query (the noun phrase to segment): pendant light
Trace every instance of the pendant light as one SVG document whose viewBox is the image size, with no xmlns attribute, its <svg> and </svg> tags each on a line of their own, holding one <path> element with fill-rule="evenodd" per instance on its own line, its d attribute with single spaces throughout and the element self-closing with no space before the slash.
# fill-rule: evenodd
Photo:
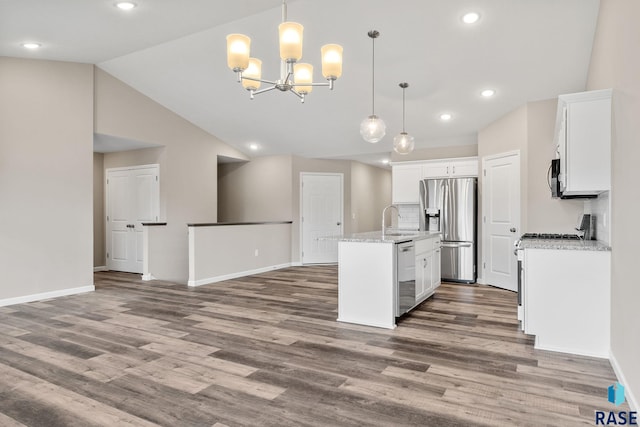
<svg viewBox="0 0 640 427">
<path fill-rule="evenodd" d="M 408 134 L 405 130 L 405 90 L 409 85 L 408 83 L 404 82 L 398 85 L 402 88 L 403 94 L 403 111 L 402 115 L 403 119 L 402 132 L 395 137 L 393 144 L 395 153 L 396 152 L 399 154 L 404 155 L 408 154 L 412 152 L 414 148 L 414 137 Z"/>
<path fill-rule="evenodd" d="M 372 114 L 362 121 L 360 127 L 360 133 L 365 141 L 372 143 L 377 143 L 385 136 L 386 128 L 384 121 L 375 115 L 375 39 L 381 34 L 375 30 L 368 31 L 368 35 L 372 40 Z"/>
</svg>

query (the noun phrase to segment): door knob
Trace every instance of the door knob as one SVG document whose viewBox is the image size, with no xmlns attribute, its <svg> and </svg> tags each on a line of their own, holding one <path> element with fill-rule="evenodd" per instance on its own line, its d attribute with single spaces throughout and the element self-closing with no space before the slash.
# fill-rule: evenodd
<svg viewBox="0 0 640 427">
<path fill-rule="evenodd" d="M 515 233 L 516 232 L 516 228 L 515 227 L 511 227 L 513 228 L 510 228 L 510 232 Z"/>
</svg>

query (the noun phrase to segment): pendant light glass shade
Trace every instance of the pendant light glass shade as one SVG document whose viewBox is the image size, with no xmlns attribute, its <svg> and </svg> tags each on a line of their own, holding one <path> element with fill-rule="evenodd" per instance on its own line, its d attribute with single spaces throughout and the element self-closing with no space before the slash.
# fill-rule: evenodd
<svg viewBox="0 0 640 427">
<path fill-rule="evenodd" d="M 400 134 L 395 137 L 393 143 L 394 151 L 402 155 L 411 153 L 413 151 L 415 144 L 414 137 L 405 132 L 401 132 Z"/>
<path fill-rule="evenodd" d="M 399 84 L 403 91 L 402 106 L 403 106 L 402 113 L 402 132 L 394 138 L 393 147 L 394 145 L 394 151 L 402 155 L 410 154 L 413 150 L 415 145 L 414 137 L 408 134 L 405 130 L 405 91 L 409 84 L 405 82 Z"/>
<path fill-rule="evenodd" d="M 375 39 L 381 34 L 375 30 L 368 31 L 368 35 L 372 40 L 372 114 L 362 121 L 360 127 L 360 133 L 364 140 L 371 143 L 377 143 L 386 135 L 386 126 L 383 120 L 378 117 L 375 113 Z"/>
<path fill-rule="evenodd" d="M 247 36 L 242 34 L 230 34 L 226 36 L 227 42 L 227 63 L 229 68 L 236 72 L 245 70 L 249 66 L 250 46 L 251 39 Z"/>
<path fill-rule="evenodd" d="M 285 61 L 294 62 L 302 58 L 303 34 L 303 27 L 301 24 L 294 22 L 284 22 L 279 25 L 279 37 L 280 55 L 281 59 Z"/>
<path fill-rule="evenodd" d="M 381 120 L 378 116 L 374 115 L 370 115 L 361 122 L 360 129 L 360 133 L 364 140 L 371 143 L 377 143 L 385 136 L 386 132 L 386 126 L 383 120 Z"/>
</svg>

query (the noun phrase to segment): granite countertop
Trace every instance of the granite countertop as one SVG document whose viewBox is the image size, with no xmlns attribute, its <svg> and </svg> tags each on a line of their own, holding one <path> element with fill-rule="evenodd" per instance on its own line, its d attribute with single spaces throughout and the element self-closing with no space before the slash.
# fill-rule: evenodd
<svg viewBox="0 0 640 427">
<path fill-rule="evenodd" d="M 382 243 L 399 243 L 414 240 L 419 240 L 436 237 L 441 233 L 437 232 L 421 231 L 413 230 L 391 229 L 387 229 L 384 235 L 383 235 L 381 230 L 361 233 L 354 233 L 336 236 L 319 237 L 320 240 L 335 240 L 347 242 Z"/>
<path fill-rule="evenodd" d="M 523 249 L 541 249 L 564 250 L 604 251 L 611 251 L 611 247 L 601 242 L 593 240 L 585 240 L 587 241 L 580 240 L 558 239 L 526 239 L 521 241 L 520 247 Z"/>
</svg>

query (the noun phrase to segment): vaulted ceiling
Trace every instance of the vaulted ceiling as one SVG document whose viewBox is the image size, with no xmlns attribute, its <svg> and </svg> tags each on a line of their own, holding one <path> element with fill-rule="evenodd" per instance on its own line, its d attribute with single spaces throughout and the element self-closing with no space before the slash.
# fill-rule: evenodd
<svg viewBox="0 0 640 427">
<path fill-rule="evenodd" d="M 397 84 L 406 81 L 410 85 L 406 93 L 406 130 L 416 138 L 416 148 L 422 148 L 475 143 L 478 130 L 525 102 L 553 98 L 560 94 L 584 90 L 599 5 L 598 0 L 296 0 L 288 2 L 288 19 L 304 24 L 304 61 L 315 65 L 315 80 L 322 81 L 320 70 L 320 46 L 332 42 L 344 45 L 343 76 L 336 82 L 334 91 L 316 87 L 303 105 L 293 94 L 274 91 L 259 95 L 252 101 L 226 65 L 226 34 L 243 33 L 252 37 L 251 54 L 263 60 L 263 78 L 278 79 L 279 70 L 277 28 L 281 20 L 281 0 L 134 0 L 139 6 L 127 12 L 114 8 L 114 0 L 4 0 L 0 2 L 0 55 L 93 63 L 227 143 L 252 156 L 290 153 L 307 157 L 373 159 L 385 157 L 391 151 L 393 137 L 402 129 L 402 91 Z M 376 41 L 376 112 L 387 124 L 387 136 L 376 145 L 363 141 L 359 133 L 359 122 L 371 113 L 371 40 L 366 33 L 373 28 L 382 33 Z M 460 18 L 468 11 L 478 12 L 481 18 L 473 25 L 464 24 Z M 25 40 L 42 43 L 40 50 L 28 51 L 20 46 Z M 492 98 L 483 98 L 479 93 L 487 87 L 497 91 Z M 438 118 L 444 111 L 453 115 L 447 123 Z M 255 143 L 260 148 L 252 153 L 249 144 Z"/>
</svg>

